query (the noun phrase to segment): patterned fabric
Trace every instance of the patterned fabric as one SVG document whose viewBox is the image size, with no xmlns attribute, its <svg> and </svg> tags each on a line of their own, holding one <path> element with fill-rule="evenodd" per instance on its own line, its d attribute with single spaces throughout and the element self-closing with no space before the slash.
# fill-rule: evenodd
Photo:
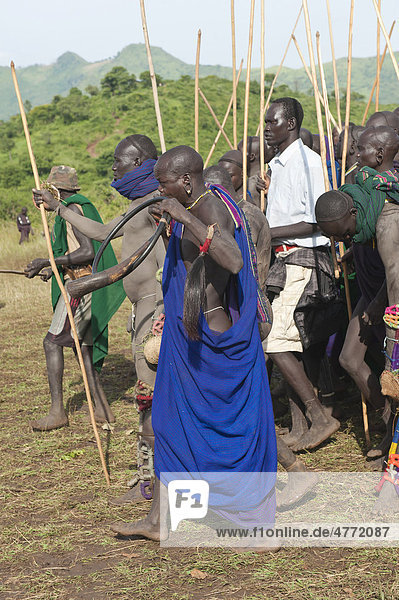
<svg viewBox="0 0 399 600">
<path fill-rule="evenodd" d="M 350 195 L 358 212 L 356 218 L 356 232 L 352 240 L 357 243 L 364 243 L 374 238 L 376 233 L 376 227 L 378 219 L 386 201 L 399 204 L 399 178 L 392 170 L 380 173 L 369 167 L 363 167 L 356 176 L 356 184 L 345 184 L 340 187 L 341 191 Z"/>
<path fill-rule="evenodd" d="M 257 313 L 258 321 L 265 323 L 271 323 L 272 321 L 268 308 L 268 304 L 264 294 L 260 287 L 257 265 L 257 259 L 256 250 L 252 238 L 249 223 L 244 213 L 234 202 L 226 190 L 221 186 L 217 186 L 210 184 L 209 187 L 213 193 L 219 197 L 222 200 L 229 211 L 236 225 L 236 228 L 242 226 L 247 241 L 251 270 L 254 277 L 257 283 Z"/>
<path fill-rule="evenodd" d="M 121 195 L 132 200 L 142 197 L 156 190 L 159 184 L 154 175 L 154 165 L 158 162 L 154 159 L 147 159 L 140 166 L 125 174 L 122 178 L 112 182 L 111 186 L 117 190 Z"/>
</svg>

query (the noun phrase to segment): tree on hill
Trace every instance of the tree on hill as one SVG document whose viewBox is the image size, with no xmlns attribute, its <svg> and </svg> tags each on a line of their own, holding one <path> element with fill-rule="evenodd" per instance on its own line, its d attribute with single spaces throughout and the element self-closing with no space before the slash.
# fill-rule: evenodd
<svg viewBox="0 0 399 600">
<path fill-rule="evenodd" d="M 147 70 L 147 71 L 142 72 L 139 77 L 140 80 L 143 87 L 151 87 L 152 85 L 150 73 L 151 72 Z M 160 75 L 156 74 L 155 74 L 157 85 L 158 86 L 162 85 L 164 80 L 163 79 Z"/>
<path fill-rule="evenodd" d="M 103 78 L 100 83 L 102 91 L 105 96 L 118 95 L 129 93 L 137 86 L 137 81 L 135 75 L 130 73 L 122 66 L 115 66 Z"/>
</svg>

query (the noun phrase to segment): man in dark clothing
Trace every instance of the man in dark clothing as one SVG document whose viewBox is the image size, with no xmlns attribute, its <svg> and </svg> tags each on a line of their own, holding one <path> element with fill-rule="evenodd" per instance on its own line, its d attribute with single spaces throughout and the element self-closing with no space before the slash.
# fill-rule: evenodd
<svg viewBox="0 0 399 600">
<path fill-rule="evenodd" d="M 20 214 L 18 215 L 16 220 L 17 222 L 17 228 L 21 235 L 20 236 L 19 244 L 21 245 L 24 241 L 29 241 L 29 235 L 31 232 L 33 236 L 34 235 L 29 218 L 27 215 L 27 208 L 23 207 Z"/>
</svg>

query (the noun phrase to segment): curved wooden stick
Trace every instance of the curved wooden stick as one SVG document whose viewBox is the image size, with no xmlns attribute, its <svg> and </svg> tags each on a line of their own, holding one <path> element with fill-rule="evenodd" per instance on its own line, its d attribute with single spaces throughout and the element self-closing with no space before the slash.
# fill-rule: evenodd
<svg viewBox="0 0 399 600">
<path fill-rule="evenodd" d="M 82 354 L 77 332 L 68 296 L 58 271 L 53 254 L 47 221 L 43 204 L 40 204 L 40 210 L 45 238 L 49 256 L 50 264 L 64 300 L 68 316 L 70 322 L 72 335 L 75 343 L 78 359 L 82 374 L 89 410 L 91 422 L 98 449 L 103 470 L 107 485 L 110 486 L 110 480 L 103 453 L 100 439 L 95 419 L 93 405 L 85 367 Z M 12 60 L 11 65 L 11 71 L 18 102 L 25 135 L 32 168 L 36 188 L 40 190 L 40 180 L 32 147 L 28 126 L 17 79 L 15 71 L 15 66 Z"/>
<path fill-rule="evenodd" d="M 159 135 L 161 148 L 163 154 L 166 150 L 162 121 L 158 96 L 156 77 L 153 65 L 150 46 L 145 11 L 144 0 L 140 0 L 141 16 L 142 21 L 142 25 L 144 36 L 147 54 L 148 63 L 152 86 L 155 109 L 157 121 Z"/>
</svg>

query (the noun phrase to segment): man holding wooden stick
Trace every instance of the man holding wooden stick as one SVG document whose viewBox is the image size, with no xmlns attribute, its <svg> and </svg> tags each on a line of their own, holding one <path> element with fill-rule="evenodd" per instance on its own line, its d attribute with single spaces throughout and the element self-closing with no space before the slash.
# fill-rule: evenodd
<svg viewBox="0 0 399 600">
<path fill-rule="evenodd" d="M 113 422 L 115 419 L 107 401 L 99 379 L 99 372 L 108 350 L 108 322 L 119 307 L 125 296 L 121 286 L 118 282 L 111 289 L 101 290 L 79 299 L 70 299 L 71 308 L 74 316 L 91 393 L 95 404 L 95 417 L 98 422 Z M 70 347 L 75 349 L 65 305 L 54 277 L 52 283 L 52 301 L 54 313 L 52 322 L 43 343 L 46 359 L 51 398 L 51 407 L 48 415 L 30 424 L 35 431 L 47 431 L 68 425 L 68 418 L 64 408 L 62 384 L 64 363 L 63 356 L 63 347 Z M 55 221 L 52 239 L 52 244 L 56 264 L 65 281 L 69 279 L 76 279 L 90 273 L 95 250 L 89 238 L 81 233 L 58 216 Z M 53 167 L 47 181 L 53 191 L 58 194 L 63 204 L 69 206 L 69 210 L 75 214 L 84 214 L 101 222 L 101 218 L 95 208 L 87 198 L 78 193 L 79 189 L 76 171 L 72 167 L 62 166 Z M 25 271 L 27 277 L 32 278 L 44 268 L 49 267 L 49 259 L 38 258 L 29 263 Z M 103 267 L 107 268 L 117 263 L 113 250 L 110 247 L 103 261 Z M 35 190 L 35 200 L 42 202 L 42 196 L 40 190 Z M 46 280 L 53 276 L 50 268 L 41 279 Z M 49 206 L 45 203 L 45 208 L 49 211 Z"/>
<path fill-rule="evenodd" d="M 144 498 L 151 499 L 151 482 L 153 478 L 152 464 L 154 439 L 151 423 L 151 406 L 156 370 L 156 365 L 149 363 L 144 356 L 144 343 L 155 327 L 162 327 L 163 304 L 161 287 L 156 278 L 157 270 L 162 267 L 165 254 L 163 243 L 159 240 L 154 250 L 142 264 L 132 273 L 123 279 L 123 285 L 127 296 L 132 303 L 132 316 L 129 320 L 128 331 L 132 333 L 132 347 L 137 377 L 135 389 L 135 398 L 140 417 L 138 439 L 138 472 L 129 483 L 130 490 L 121 497 L 110 500 L 111 504 L 122 504 Z M 129 212 L 151 197 L 159 185 L 154 175 L 154 168 L 157 158 L 157 151 L 151 139 L 141 134 L 135 134 L 123 139 L 115 149 L 113 167 L 114 181 L 110 184 L 122 195 L 130 200 Z M 118 216 L 107 224 L 99 223 L 73 212 L 50 196 L 47 201 L 52 209 L 77 229 L 89 237 L 99 242 L 103 241 L 124 216 Z M 115 237 L 122 237 L 122 259 L 126 258 L 152 235 L 155 229 L 153 220 L 146 211 L 142 211 L 122 227 Z"/>
</svg>

